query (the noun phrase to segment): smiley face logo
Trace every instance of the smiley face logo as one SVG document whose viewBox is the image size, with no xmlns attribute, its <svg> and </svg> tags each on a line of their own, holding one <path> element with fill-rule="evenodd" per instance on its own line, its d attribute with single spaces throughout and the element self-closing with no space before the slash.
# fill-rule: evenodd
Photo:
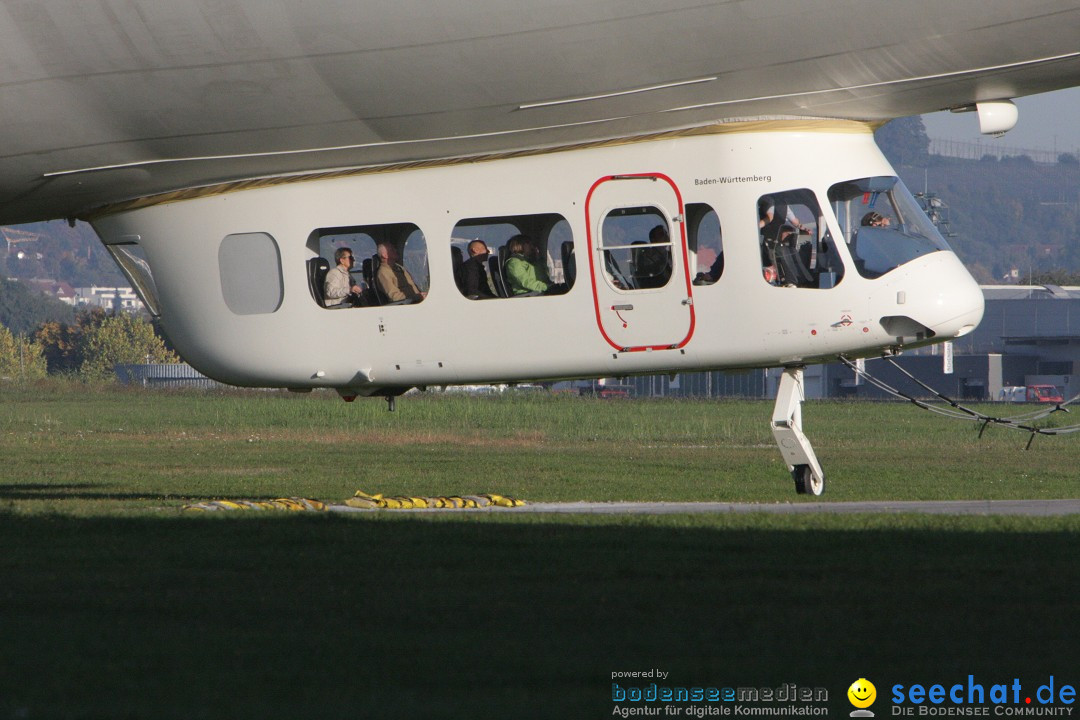
<svg viewBox="0 0 1080 720">
<path fill-rule="evenodd" d="M 866 708 L 873 704 L 876 699 L 876 688 L 871 682 L 864 678 L 861 678 L 856 681 L 848 688 L 847 695 L 849 700 L 854 707 L 862 709 Z"/>
</svg>

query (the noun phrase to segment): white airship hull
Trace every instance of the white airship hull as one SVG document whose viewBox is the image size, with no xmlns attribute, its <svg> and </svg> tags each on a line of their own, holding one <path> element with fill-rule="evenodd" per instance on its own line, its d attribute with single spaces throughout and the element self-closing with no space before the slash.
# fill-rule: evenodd
<svg viewBox="0 0 1080 720">
<path fill-rule="evenodd" d="M 940 340 L 972 329 L 983 312 L 980 292 L 954 255 L 946 250 L 915 259 L 874 280 L 861 276 L 839 242 L 842 279 L 833 287 L 778 287 L 764 281 L 756 204 L 765 195 L 795 188 L 809 189 L 820 198 L 823 227 L 840 237 L 827 197 L 830 187 L 845 180 L 895 174 L 875 146 L 869 127 L 775 123 L 764 127 L 521 157 L 288 183 L 154 205 L 98 217 L 93 225 L 107 245 L 138 242 L 152 269 L 164 326 L 182 356 L 207 375 L 238 385 L 337 388 L 359 394 L 417 386 L 801 364 L 842 354 L 869 354 L 900 343 L 884 317 L 907 316 L 933 333 L 906 341 Z M 577 279 L 566 294 L 479 300 L 466 298 L 454 283 L 451 244 L 461 240 L 463 219 L 560 215 L 567 224 L 577 261 Z M 308 285 L 307 263 L 319 253 L 318 235 L 328 229 L 395 226 L 413 224 L 423 236 L 430 278 L 427 298 L 411 305 L 330 309 L 319 306 Z M 611 209 L 636 205 L 657 208 L 672 222 L 671 277 L 662 288 L 621 290 L 601 269 L 598 219 Z M 691 280 L 707 269 L 698 262 L 694 238 L 687 236 L 687 207 L 713 209 L 721 224 L 725 270 L 715 285 L 694 285 Z M 229 257 L 224 247 L 253 234 L 275 250 L 280 261 L 261 266 Z M 560 250 L 552 239 L 537 238 L 545 248 L 549 266 L 556 270 Z"/>
</svg>

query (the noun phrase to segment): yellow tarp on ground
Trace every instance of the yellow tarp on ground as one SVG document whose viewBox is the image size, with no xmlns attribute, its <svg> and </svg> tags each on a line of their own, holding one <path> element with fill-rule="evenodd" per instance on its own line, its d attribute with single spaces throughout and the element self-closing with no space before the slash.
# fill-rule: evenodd
<svg viewBox="0 0 1080 720">
<path fill-rule="evenodd" d="M 385 496 L 381 494 L 371 495 L 358 490 L 354 496 L 345 501 L 345 505 L 355 508 L 370 509 L 459 509 L 493 507 L 513 508 L 524 505 L 525 501 L 513 497 L 490 493 L 460 496 Z M 328 510 L 328 505 L 320 501 L 306 498 L 293 497 L 262 501 L 242 500 L 219 500 L 185 505 L 183 509 L 197 511 L 244 510 L 321 511 Z"/>
<path fill-rule="evenodd" d="M 477 495 L 424 497 L 426 496 L 397 496 L 385 497 L 381 494 L 370 495 L 358 490 L 353 497 L 346 501 L 346 505 L 357 508 L 384 509 L 405 509 L 438 508 L 446 509 L 479 508 L 492 506 L 503 507 L 516 507 L 526 504 L 523 500 L 501 495 L 488 493 Z"/>
<path fill-rule="evenodd" d="M 289 498 L 281 498 L 267 501 L 229 500 L 222 500 L 186 505 L 185 510 L 207 511 L 228 510 L 274 510 L 297 511 L 323 511 L 327 510 L 327 505 L 321 501 L 304 498 L 293 497 Z"/>
</svg>

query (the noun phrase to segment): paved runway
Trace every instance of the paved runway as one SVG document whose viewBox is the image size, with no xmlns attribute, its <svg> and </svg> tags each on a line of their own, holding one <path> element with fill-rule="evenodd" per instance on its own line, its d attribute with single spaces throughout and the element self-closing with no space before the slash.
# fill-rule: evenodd
<svg viewBox="0 0 1080 720">
<path fill-rule="evenodd" d="M 517 508 L 437 509 L 391 510 L 395 513 L 491 512 L 522 513 L 652 515 L 686 513 L 738 513 L 813 514 L 817 513 L 846 514 L 858 513 L 887 514 L 913 513 L 920 514 L 1056 516 L 1080 514 L 1080 499 L 1057 500 L 913 501 L 809 502 L 772 503 L 674 502 L 601 502 L 531 503 Z M 334 505 L 328 509 L 341 512 L 380 512 Z"/>
</svg>

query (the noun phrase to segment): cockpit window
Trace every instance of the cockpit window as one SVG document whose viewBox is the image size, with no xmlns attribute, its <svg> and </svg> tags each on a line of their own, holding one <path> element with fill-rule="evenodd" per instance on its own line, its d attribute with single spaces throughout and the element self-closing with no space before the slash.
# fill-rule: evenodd
<svg viewBox="0 0 1080 720">
<path fill-rule="evenodd" d="M 854 180 L 833 185 L 827 194 L 859 274 L 870 279 L 879 277 L 920 256 L 950 248 L 901 181 L 894 176 L 880 176 Z"/>
</svg>

